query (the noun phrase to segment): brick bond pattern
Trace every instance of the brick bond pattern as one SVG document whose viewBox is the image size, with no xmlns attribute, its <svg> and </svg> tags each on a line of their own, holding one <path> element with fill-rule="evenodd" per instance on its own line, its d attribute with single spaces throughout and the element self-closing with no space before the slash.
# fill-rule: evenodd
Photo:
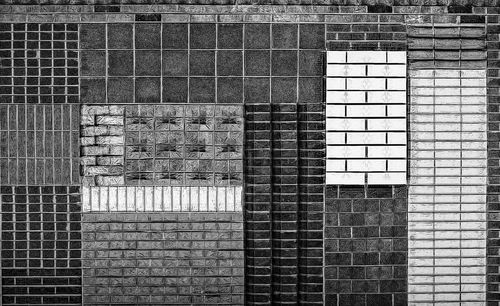
<svg viewBox="0 0 500 306">
<path fill-rule="evenodd" d="M 81 305 L 81 279 L 82 275 L 81 264 L 81 209 L 79 187 L 75 186 L 68 187 L 60 186 L 15 186 L 17 187 L 1 186 L 1 195 L 2 220 L 1 227 L 2 232 L 1 251 L 2 305 L 19 305 L 38 304 L 55 305 L 59 304 L 68 305 Z"/>
<path fill-rule="evenodd" d="M 202 305 L 243 305 L 244 282 L 243 222 L 241 213 L 145 213 L 139 214 L 92 213 L 83 215 L 83 271 L 84 305 Z"/>
<path fill-rule="evenodd" d="M 406 184 L 407 153 L 406 141 L 406 53 L 397 51 L 329 51 L 327 55 L 326 137 L 327 147 L 326 184 L 332 184 L 373 185 Z"/>
<path fill-rule="evenodd" d="M 366 188 L 362 186 L 328 185 L 326 189 L 325 205 L 326 205 L 324 234 L 325 240 L 325 305 L 407 305 L 407 221 L 406 186 L 375 186 Z"/>
</svg>

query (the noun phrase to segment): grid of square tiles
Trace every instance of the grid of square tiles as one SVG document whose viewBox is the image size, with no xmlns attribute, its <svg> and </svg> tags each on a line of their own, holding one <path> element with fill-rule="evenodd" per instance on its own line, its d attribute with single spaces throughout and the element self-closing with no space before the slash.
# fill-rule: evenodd
<svg viewBox="0 0 500 306">
<path fill-rule="evenodd" d="M 162 187 L 158 186 L 152 187 L 128 187 L 83 187 L 82 194 L 83 211 L 88 212 L 144 212 L 159 211 L 182 212 L 193 212 L 198 211 L 203 212 L 210 211 L 229 212 L 242 211 L 242 186 L 214 187 L 180 187 Z"/>
<path fill-rule="evenodd" d="M 388 51 L 328 51 L 327 56 L 327 106 L 326 110 L 327 152 L 327 184 L 396 184 L 406 184 L 406 52 Z"/>
<path fill-rule="evenodd" d="M 83 217 L 83 269 L 84 305 L 243 305 L 244 283 L 243 223 L 241 213 L 145 213 L 139 214 L 117 213 L 85 213 Z"/>
<path fill-rule="evenodd" d="M 209 186 L 236 185 L 242 185 L 243 110 L 241 106 L 227 105 L 223 106 L 205 105 L 160 105 L 158 106 L 126 106 L 125 158 L 126 162 L 126 183 L 134 185 L 152 184 Z"/>
<path fill-rule="evenodd" d="M 0 108 L 0 180 L 3 184 L 18 185 L 35 184 L 39 185 L 70 184 L 79 183 L 79 106 L 55 104 L 51 105 L 10 105 L 2 104 Z"/>
<path fill-rule="evenodd" d="M 1 213 L 2 217 L 1 228 L 2 237 L 1 248 L 2 301 L 3 305 L 18 305 L 39 304 L 54 305 L 58 304 L 71 305 L 81 305 L 81 281 L 81 208 L 79 190 L 79 186 L 22 186 L 12 187 L 2 186 L 1 191 Z"/>
<path fill-rule="evenodd" d="M 434 69 L 424 70 L 415 69 L 410 72 L 411 80 L 411 114 L 410 121 L 411 143 L 411 156 L 409 198 L 409 289 L 409 301 L 413 304 L 426 304 L 457 303 L 471 305 L 484 305 L 486 286 L 486 209 L 487 153 L 486 133 L 487 128 L 486 89 L 486 72 L 482 70 L 470 70 Z"/>
<path fill-rule="evenodd" d="M 3 22 L 0 26 L 0 56 L 1 60 L 0 77 L 0 103 L 77 103 L 79 98 L 78 61 L 78 24 L 50 23 L 18 23 L 12 24 Z"/>
<path fill-rule="evenodd" d="M 354 305 L 358 306 L 371 305 L 407 305 L 407 191 L 407 186 L 343 186 L 329 185 L 325 189 L 326 203 L 324 235 L 325 241 L 325 305 Z"/>
<path fill-rule="evenodd" d="M 322 52 L 314 49 L 324 49 L 324 24 L 218 23 L 167 23 L 137 22 L 133 23 L 80 24 L 81 70 L 81 98 L 83 103 L 215 103 L 270 102 L 271 94 L 275 103 L 294 102 L 298 99 L 307 102 L 322 98 Z"/>
</svg>

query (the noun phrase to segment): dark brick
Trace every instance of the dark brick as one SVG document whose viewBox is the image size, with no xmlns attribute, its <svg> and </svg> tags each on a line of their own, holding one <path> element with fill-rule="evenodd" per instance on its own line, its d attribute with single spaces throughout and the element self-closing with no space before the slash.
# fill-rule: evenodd
<svg viewBox="0 0 500 306">
<path fill-rule="evenodd" d="M 183 23 L 175 24 L 170 24 L 166 23 L 163 24 L 162 41 L 162 47 L 165 49 L 187 49 L 188 45 L 188 24 L 181 24 Z"/>
<path fill-rule="evenodd" d="M 211 49 L 215 48 L 216 44 L 216 31 L 215 24 L 190 24 L 190 48 L 195 49 Z"/>
</svg>

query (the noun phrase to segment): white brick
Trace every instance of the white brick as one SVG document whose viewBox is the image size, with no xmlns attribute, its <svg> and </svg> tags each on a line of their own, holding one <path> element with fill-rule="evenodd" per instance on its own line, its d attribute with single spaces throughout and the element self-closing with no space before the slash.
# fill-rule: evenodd
<svg viewBox="0 0 500 306">
<path fill-rule="evenodd" d="M 406 92 L 399 92 L 377 91 L 371 91 L 373 92 L 368 92 L 368 103 L 385 104 L 391 104 L 395 103 L 402 104 L 406 104 Z"/>
<path fill-rule="evenodd" d="M 390 132 L 387 134 L 388 138 L 388 144 L 405 144 L 407 143 L 406 134 L 407 133 L 401 132 Z"/>
<path fill-rule="evenodd" d="M 385 76 L 394 77 L 406 77 L 406 65 L 396 65 L 392 64 L 394 65 L 368 65 L 368 76 L 376 76 L 381 77 Z"/>
<path fill-rule="evenodd" d="M 144 210 L 147 211 L 154 211 L 154 191 L 153 187 L 148 186 L 144 188 Z"/>
<path fill-rule="evenodd" d="M 191 211 L 190 193 L 190 189 L 185 187 L 181 187 L 181 211 L 185 211 L 187 212 Z"/>
<path fill-rule="evenodd" d="M 347 160 L 347 171 L 352 172 L 357 172 L 364 171 L 362 172 L 381 171 L 386 171 L 386 161 L 384 160 L 377 160 L 364 159 L 360 160 Z"/>
<path fill-rule="evenodd" d="M 406 56 L 406 51 L 388 51 L 387 53 L 388 63 L 406 63 L 406 59 L 407 55 Z"/>
<path fill-rule="evenodd" d="M 208 211 L 208 187 L 200 187 L 199 194 L 200 202 L 199 200 L 199 205 L 200 211 Z"/>
<path fill-rule="evenodd" d="M 337 77 L 342 76 L 346 77 L 361 76 L 365 76 L 366 74 L 366 66 L 364 65 L 358 65 L 332 64 L 328 64 L 327 67 L 327 76 L 332 77 Z"/>
<path fill-rule="evenodd" d="M 386 133 L 380 132 L 353 132 L 351 133 L 347 133 L 347 143 L 350 144 L 385 144 Z"/>
<path fill-rule="evenodd" d="M 390 90 L 405 90 L 406 88 L 406 78 L 388 78 L 387 81 L 387 89 Z"/>
<path fill-rule="evenodd" d="M 375 158 L 406 158 L 406 146 L 368 146 L 368 157 Z"/>
<path fill-rule="evenodd" d="M 460 79 L 450 78 L 451 79 L 446 78 L 448 79 L 433 79 L 435 88 L 436 87 L 460 87 Z M 435 89 L 438 90 L 440 89 Z"/>
<path fill-rule="evenodd" d="M 126 201 L 127 200 L 126 195 L 126 191 L 127 187 L 118 187 L 117 196 L 117 211 L 122 211 L 122 212 L 127 210 Z"/>
<path fill-rule="evenodd" d="M 385 106 L 381 105 L 348 105 L 347 108 L 347 117 L 384 117 L 386 114 Z"/>
<path fill-rule="evenodd" d="M 377 78 L 347 78 L 347 89 L 350 90 L 385 90 L 386 88 L 385 83 L 385 79 Z"/>
<path fill-rule="evenodd" d="M 365 157 L 365 147 L 363 146 L 327 146 L 327 158 L 360 158 Z"/>
<path fill-rule="evenodd" d="M 352 173 L 340 172 L 342 173 L 327 172 L 326 175 L 326 184 L 340 184 L 359 185 L 363 185 L 365 181 L 365 174 L 361 173 Z"/>
<path fill-rule="evenodd" d="M 136 210 L 136 208 L 135 203 L 136 205 L 135 196 L 136 187 L 126 188 L 126 210 L 129 212 L 135 212 Z"/>
<path fill-rule="evenodd" d="M 345 117 L 346 113 L 345 112 L 345 106 L 343 105 L 332 105 L 330 104 L 326 106 L 326 116 L 329 117 Z"/>
<path fill-rule="evenodd" d="M 326 130 L 329 131 L 361 131 L 365 130 L 365 120 L 363 119 L 333 119 L 327 118 L 326 121 Z"/>
<path fill-rule="evenodd" d="M 327 62 L 330 63 L 345 63 L 346 61 L 346 51 L 328 51 L 327 54 Z"/>
<path fill-rule="evenodd" d="M 327 78 L 326 83 L 327 90 L 342 90 L 346 89 L 346 79 L 344 78 Z"/>
<path fill-rule="evenodd" d="M 208 190 L 208 211 L 216 211 L 217 209 L 217 198 L 216 200 L 217 193 L 215 188 L 213 187 L 209 187 Z"/>
<path fill-rule="evenodd" d="M 406 172 L 407 164 L 406 160 L 388 160 L 388 171 L 401 171 Z"/>
<path fill-rule="evenodd" d="M 401 184 L 407 184 L 406 179 L 406 173 L 368 173 L 368 184 L 380 185 Z"/>
<path fill-rule="evenodd" d="M 118 187 L 108 187 L 109 199 L 109 210 L 107 211 L 117 211 L 118 199 L 117 194 L 118 196 Z"/>
<path fill-rule="evenodd" d="M 135 210 L 138 212 L 144 212 L 145 210 L 144 191 L 144 187 L 135 187 Z"/>
<path fill-rule="evenodd" d="M 327 145 L 330 144 L 345 144 L 345 133 L 328 132 L 327 134 L 326 132 L 326 141 Z"/>
<path fill-rule="evenodd" d="M 341 172 L 346 170 L 346 161 L 344 160 L 331 159 L 327 159 L 326 162 L 326 171 L 328 172 L 333 171 L 337 172 Z"/>
<path fill-rule="evenodd" d="M 347 62 L 350 63 L 385 63 L 386 61 L 386 52 L 384 51 L 347 51 Z"/>
<path fill-rule="evenodd" d="M 123 116 L 113 116 L 107 115 L 109 116 L 97 116 L 96 121 L 97 124 L 102 125 L 122 125 L 124 124 L 124 120 Z"/>
<path fill-rule="evenodd" d="M 398 130 L 405 131 L 406 129 L 406 119 L 368 119 L 368 129 L 370 130 L 385 131 L 393 131 Z"/>
<path fill-rule="evenodd" d="M 388 105 L 388 116 L 391 117 L 406 117 L 406 105 Z"/>
<path fill-rule="evenodd" d="M 328 91 L 326 96 L 327 104 L 339 104 L 360 103 L 365 103 L 365 92 L 353 91 Z"/>
</svg>

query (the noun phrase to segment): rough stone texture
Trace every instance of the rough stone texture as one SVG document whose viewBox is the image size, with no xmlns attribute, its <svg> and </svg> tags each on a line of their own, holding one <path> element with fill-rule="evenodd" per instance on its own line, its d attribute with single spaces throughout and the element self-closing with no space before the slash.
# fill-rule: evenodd
<svg viewBox="0 0 500 306">
<path fill-rule="evenodd" d="M 81 283 L 81 208 L 79 190 L 79 186 L 21 186 L 13 187 L 4 186 L 0 187 L 2 216 L 1 233 L 1 265 L 2 285 L 1 289 L 2 305 L 25 305 L 29 304 L 46 305 L 81 305 L 82 292 Z"/>
<path fill-rule="evenodd" d="M 170 213 L 87 213 L 83 215 L 83 272 L 84 305 L 107 305 L 115 303 L 122 305 L 243 305 L 243 277 L 244 267 L 242 213 Z"/>
<path fill-rule="evenodd" d="M 102 186 L 119 185 L 124 185 L 124 159 L 123 155 L 125 142 L 124 121 L 124 107 L 116 106 L 83 105 L 81 111 L 81 157 L 81 173 L 84 185 L 98 185 Z"/>
<path fill-rule="evenodd" d="M 366 187 L 358 186 L 343 186 L 327 185 L 325 191 L 326 205 L 324 235 L 325 241 L 325 304 L 333 305 L 407 305 L 407 199 L 406 186 L 370 186 Z"/>
</svg>

